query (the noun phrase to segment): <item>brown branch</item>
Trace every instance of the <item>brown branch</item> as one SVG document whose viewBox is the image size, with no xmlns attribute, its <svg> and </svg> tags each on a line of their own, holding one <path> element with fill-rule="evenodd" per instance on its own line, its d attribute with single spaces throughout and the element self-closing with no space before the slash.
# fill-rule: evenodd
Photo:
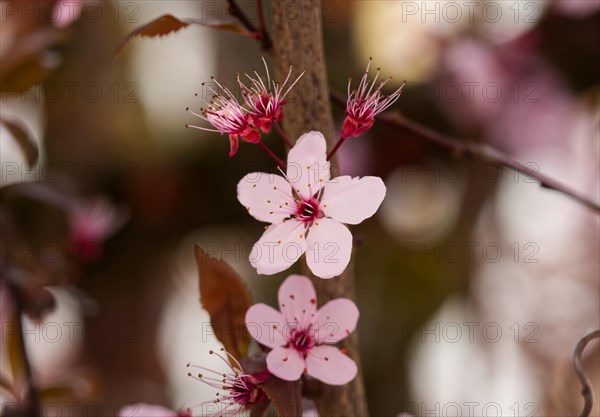
<svg viewBox="0 0 600 417">
<path fill-rule="evenodd" d="M 519 172 L 539 182 L 542 187 L 562 193 L 581 204 L 595 211 L 600 213 L 600 204 L 579 192 L 541 172 L 536 172 L 530 167 L 505 154 L 499 150 L 488 145 L 464 141 L 445 135 L 405 118 L 398 111 L 387 111 L 377 116 L 377 120 L 390 126 L 406 130 L 425 140 L 438 144 L 451 150 L 454 155 L 468 159 L 478 159 Z M 340 93 L 331 91 L 332 102 L 344 108 L 347 102 Z"/>
<path fill-rule="evenodd" d="M 260 37 L 262 44 L 263 50 L 269 50 L 272 46 L 272 42 L 268 33 L 264 13 L 263 4 L 262 0 L 257 0 L 257 9 L 259 24 L 259 31 Z"/>
<path fill-rule="evenodd" d="M 272 47 L 272 42 L 266 28 L 263 9 L 261 0 L 257 0 L 257 9 L 260 27 L 258 29 L 256 26 L 246 15 L 234 0 L 227 0 L 228 6 L 228 11 L 231 16 L 235 18 L 250 32 L 255 35 L 256 38 L 261 41 L 264 50 L 268 50 Z"/>
<path fill-rule="evenodd" d="M 584 399 L 584 407 L 579 417 L 588 417 L 592 411 L 593 405 L 593 393 L 590 381 L 583 368 L 582 361 L 582 354 L 587 344 L 592 340 L 596 338 L 600 338 L 600 330 L 596 330 L 581 338 L 578 342 L 573 355 L 573 364 L 576 374 L 580 381 L 582 386 L 581 393 Z"/>
<path fill-rule="evenodd" d="M 227 0 L 229 6 L 228 10 L 229 14 L 235 18 L 249 31 L 253 33 L 258 32 L 256 27 L 243 12 L 239 7 L 235 1 L 236 0 Z"/>
<path fill-rule="evenodd" d="M 329 90 L 324 52 L 321 19 L 321 2 L 313 0 L 282 0 L 273 3 L 273 42 L 277 74 L 282 77 L 288 73 L 290 66 L 306 71 L 295 88 L 298 93 L 286 106 L 286 115 L 283 122 L 288 137 L 295 139 L 307 131 L 316 130 L 322 132 L 327 140 L 329 148 L 333 147 L 335 141 L 333 117 L 329 97 Z M 348 353 L 356 362 L 359 367 L 359 373 L 354 380 L 344 386 L 333 386 L 319 383 L 318 396 L 314 398 L 320 417 L 357 416 L 368 417 L 368 411 L 360 364 L 358 335 L 356 331 L 341 342 L 341 347 L 347 349 Z M 354 274 L 351 264 L 341 276 L 329 280 L 311 277 L 316 289 L 319 303 L 325 303 L 334 298 L 345 297 L 355 301 Z M 292 16 L 285 12 L 291 9 L 298 11 Z M 305 275 L 312 276 L 307 269 Z"/>
</svg>

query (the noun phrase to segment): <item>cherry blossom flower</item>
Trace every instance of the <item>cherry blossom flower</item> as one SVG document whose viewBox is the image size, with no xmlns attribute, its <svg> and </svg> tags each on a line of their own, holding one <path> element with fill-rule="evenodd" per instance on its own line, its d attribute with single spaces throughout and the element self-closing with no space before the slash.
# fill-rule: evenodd
<svg viewBox="0 0 600 417">
<path fill-rule="evenodd" d="M 238 199 L 254 218 L 271 224 L 254 246 L 250 254 L 250 261 L 259 274 L 271 275 L 289 268 L 306 252 L 306 259 L 309 267 L 314 274 L 322 278 L 331 278 L 341 274 L 347 266 L 350 259 L 352 246 L 352 234 L 344 224 L 358 224 L 375 214 L 387 191 L 381 178 L 369 176 L 360 178 L 341 176 L 331 180 L 329 164 L 326 160 L 326 140 L 320 132 L 309 132 L 300 137 L 288 155 L 287 173 L 282 176 L 264 173 L 252 173 L 245 176 L 237 185 Z"/>
<path fill-rule="evenodd" d="M 380 85 L 373 91 L 381 70 L 378 69 L 375 77 L 372 82 L 368 82 L 368 73 L 372 62 L 370 59 L 366 70 L 361 80 L 357 90 L 351 91 L 351 79 L 348 83 L 348 96 L 346 108 L 346 117 L 343 123 L 342 128 L 341 137 L 346 138 L 352 136 L 356 137 L 371 128 L 374 123 L 375 116 L 390 107 L 400 97 L 404 84 L 389 96 L 384 98 L 381 90 L 391 78 L 390 77 L 380 82 Z"/>
<path fill-rule="evenodd" d="M 237 153 L 240 138 L 249 143 L 257 143 L 261 140 L 259 132 L 255 130 L 248 112 L 238 101 L 229 89 L 223 86 L 213 78 L 212 78 L 222 92 L 222 94 L 220 94 L 210 86 L 209 91 L 214 95 L 210 102 L 203 101 L 206 107 L 201 109 L 201 114 L 191 111 L 188 107 L 186 110 L 198 117 L 210 123 L 215 129 L 192 125 L 185 126 L 206 131 L 216 132 L 229 135 L 230 143 L 230 149 L 229 156 L 232 157 Z"/>
<path fill-rule="evenodd" d="M 250 374 L 244 372 L 242 365 L 230 354 L 222 348 L 221 349 L 225 356 L 211 350 L 209 354 L 216 356 L 226 363 L 230 370 L 226 373 L 218 372 L 202 366 L 187 364 L 188 368 L 194 368 L 202 370 L 204 373 L 193 374 L 192 372 L 187 372 L 189 376 L 210 386 L 226 393 L 223 396 L 221 391 L 217 393 L 217 399 L 200 404 L 200 407 L 209 403 L 219 406 L 212 415 L 220 415 L 225 412 L 235 415 L 241 411 L 249 408 L 267 399 L 265 392 L 257 385 L 264 382 L 269 378 L 269 373 L 265 370 Z"/>
<path fill-rule="evenodd" d="M 265 68 L 267 80 L 266 84 L 256 71 L 254 71 L 256 79 L 247 74 L 245 74 L 252 84 L 251 88 L 247 86 L 238 77 L 237 81 L 243 92 L 245 104 L 250 108 L 250 113 L 249 117 L 253 125 L 266 133 L 269 132 L 274 121 L 278 122 L 282 120 L 284 116 L 282 107 L 286 104 L 285 98 L 302 76 L 304 72 L 299 75 L 284 92 L 285 87 L 289 80 L 292 72 L 291 66 L 288 73 L 283 83 L 279 84 L 271 80 L 270 75 L 266 61 L 262 57 Z"/>
<path fill-rule="evenodd" d="M 74 252 L 77 258 L 86 263 L 99 260 L 102 255 L 102 243 L 122 226 L 125 220 L 125 215 L 118 209 L 102 198 L 95 198 L 76 205 L 69 214 L 70 230 L 69 242 L 73 245 Z"/>
<path fill-rule="evenodd" d="M 261 344 L 271 348 L 266 360 L 269 372 L 282 379 L 292 381 L 299 379 L 305 373 L 325 383 L 332 385 L 342 385 L 351 381 L 357 375 L 357 367 L 354 361 L 339 349 L 331 344 L 336 343 L 348 336 L 356 327 L 359 315 L 357 306 L 350 299 L 340 298 L 330 301 L 317 310 L 315 289 L 307 277 L 299 275 L 290 275 L 281 285 L 278 292 L 279 312 L 266 304 L 254 304 L 247 312 L 245 319 L 250 334 Z"/>
<path fill-rule="evenodd" d="M 191 413 L 187 410 L 174 411 L 161 406 L 142 403 L 137 403 L 133 404 L 129 404 L 119 410 L 119 417 L 191 417 Z"/>
</svg>

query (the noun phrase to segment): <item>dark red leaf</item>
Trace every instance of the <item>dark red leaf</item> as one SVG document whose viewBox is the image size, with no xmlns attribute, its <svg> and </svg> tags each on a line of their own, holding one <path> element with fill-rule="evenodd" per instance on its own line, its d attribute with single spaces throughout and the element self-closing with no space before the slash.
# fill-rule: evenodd
<svg viewBox="0 0 600 417">
<path fill-rule="evenodd" d="M 300 381 L 286 381 L 271 375 L 269 379 L 263 383 L 258 385 L 263 389 L 281 417 L 302 417 L 302 407 L 301 388 Z"/>
<path fill-rule="evenodd" d="M 250 294 L 245 284 L 235 271 L 224 261 L 213 258 L 196 245 L 195 250 L 195 256 L 198 264 L 200 280 L 200 297 L 202 305 L 210 313 L 212 327 L 216 336 L 223 344 L 226 350 L 240 361 L 247 356 L 247 352 L 250 341 L 250 336 L 245 325 L 245 315 L 252 302 Z"/>
<path fill-rule="evenodd" d="M 238 25 L 231 23 L 212 22 L 206 21 L 200 19 L 186 18 L 181 19 L 169 14 L 160 17 L 142 26 L 135 29 L 126 36 L 118 46 L 115 51 L 115 55 L 119 53 L 128 42 L 133 38 L 138 36 L 149 37 L 163 36 L 178 31 L 191 25 L 199 25 L 213 28 L 229 32 L 241 34 L 245 36 L 252 36 Z"/>
</svg>

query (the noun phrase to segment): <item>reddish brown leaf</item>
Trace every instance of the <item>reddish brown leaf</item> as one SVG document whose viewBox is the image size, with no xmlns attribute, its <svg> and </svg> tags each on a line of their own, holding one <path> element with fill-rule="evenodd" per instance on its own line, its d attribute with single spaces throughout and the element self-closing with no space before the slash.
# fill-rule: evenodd
<svg viewBox="0 0 600 417">
<path fill-rule="evenodd" d="M 27 163 L 31 168 L 37 162 L 39 155 L 38 147 L 31 134 L 24 125 L 24 124 L 15 120 L 10 120 L 0 117 L 0 123 L 6 127 L 12 135 L 14 139 L 20 147 L 24 154 Z"/>
<path fill-rule="evenodd" d="M 300 381 L 285 381 L 272 375 L 266 382 L 258 385 L 263 389 L 281 417 L 302 417 L 302 407 L 301 388 Z"/>
<path fill-rule="evenodd" d="M 130 40 L 137 36 L 148 37 L 164 36 L 171 33 L 176 32 L 193 24 L 209 27 L 229 32 L 241 34 L 245 36 L 252 36 L 238 25 L 232 23 L 210 22 L 199 19 L 187 18 L 181 19 L 169 14 L 166 14 L 146 24 L 135 29 L 124 38 L 115 50 L 115 55 L 119 53 Z"/>
<path fill-rule="evenodd" d="M 245 315 L 252 302 L 250 294 L 245 284 L 234 270 L 224 261 L 215 259 L 204 252 L 199 246 L 195 245 L 195 256 L 198 264 L 200 280 L 200 297 L 202 305 L 210 313 L 212 327 L 216 336 L 223 344 L 226 350 L 240 361 L 247 356 L 247 352 L 250 341 L 250 336 L 245 325 Z"/>
</svg>

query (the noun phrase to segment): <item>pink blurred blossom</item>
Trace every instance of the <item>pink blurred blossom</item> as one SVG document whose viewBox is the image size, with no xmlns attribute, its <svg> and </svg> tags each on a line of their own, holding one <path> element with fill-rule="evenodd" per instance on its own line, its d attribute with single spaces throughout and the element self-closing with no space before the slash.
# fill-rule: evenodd
<svg viewBox="0 0 600 417">
<path fill-rule="evenodd" d="M 103 198 L 96 198 L 77 204 L 71 211 L 69 216 L 70 228 L 69 242 L 73 245 L 75 255 L 81 262 L 88 263 L 97 261 L 102 257 L 103 251 L 103 242 L 118 230 L 124 222 L 125 217 L 121 210 L 120 210 Z"/>
<path fill-rule="evenodd" d="M 554 4 L 557 11 L 565 15 L 578 18 L 582 17 L 586 17 L 592 14 L 597 12 L 600 8 L 600 0 L 555 0 Z"/>
<path fill-rule="evenodd" d="M 77 20 L 81 15 L 84 5 L 84 0 L 58 0 L 55 4 L 52 13 L 52 21 L 54 25 L 59 28 L 64 28 L 68 26 Z"/>
</svg>

